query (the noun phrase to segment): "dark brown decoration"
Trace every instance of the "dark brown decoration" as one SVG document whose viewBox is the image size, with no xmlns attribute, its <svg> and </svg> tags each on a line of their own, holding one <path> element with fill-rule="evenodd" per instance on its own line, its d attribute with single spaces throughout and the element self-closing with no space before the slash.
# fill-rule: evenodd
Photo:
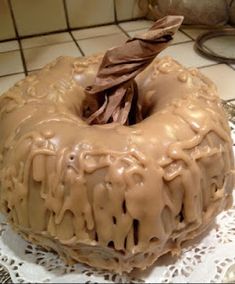
<svg viewBox="0 0 235 284">
<path fill-rule="evenodd" d="M 123 45 L 109 49 L 105 54 L 96 76 L 94 84 L 86 88 L 87 96 L 85 118 L 89 124 L 103 124 L 113 122 L 130 125 L 135 123 L 141 120 L 141 115 L 137 104 L 138 98 L 138 91 L 134 78 L 147 67 L 160 52 L 167 47 L 173 36 L 180 26 L 183 20 L 183 16 L 167 16 L 155 22 L 153 26 L 145 33 L 136 36 L 129 40 Z"/>
</svg>

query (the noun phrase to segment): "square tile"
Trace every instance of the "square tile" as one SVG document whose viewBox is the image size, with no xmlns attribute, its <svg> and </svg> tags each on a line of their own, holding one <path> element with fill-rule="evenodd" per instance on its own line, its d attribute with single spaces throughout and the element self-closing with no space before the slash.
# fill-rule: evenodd
<svg viewBox="0 0 235 284">
<path fill-rule="evenodd" d="M 27 69 L 30 71 L 33 70 L 42 68 L 45 65 L 60 56 L 73 56 L 77 57 L 82 55 L 81 54 L 78 49 L 78 48 L 73 41 L 68 43 L 63 43 L 54 45 L 50 45 L 42 47 L 37 47 L 25 49 L 23 51 L 25 56 Z"/>
<path fill-rule="evenodd" d="M 177 44 L 185 42 L 192 41 L 190 38 L 180 31 L 178 30 L 176 34 L 175 34 L 172 42 L 170 43 L 173 44 Z"/>
<path fill-rule="evenodd" d="M 135 36 L 136 35 L 144 33 L 148 31 L 148 28 L 145 28 L 143 29 L 132 31 L 127 32 L 127 33 L 131 38 Z"/>
<path fill-rule="evenodd" d="M 71 36 L 68 32 L 63 32 L 65 33 L 56 33 L 54 34 L 41 36 L 29 38 L 21 40 L 22 46 L 24 48 L 30 48 L 34 47 L 43 46 L 49 45 L 56 44 L 60 43 L 73 41 L 72 37 Z"/>
<path fill-rule="evenodd" d="M 14 40 L 10 41 L 0 43 L 0 53 L 10 51 L 18 50 L 19 48 L 19 46 L 18 41 Z"/>
<path fill-rule="evenodd" d="M 89 38 L 95 37 L 108 35 L 113 34 L 121 33 L 121 31 L 117 25 L 106 25 L 108 26 L 95 27 L 84 29 L 80 29 L 72 32 L 72 33 L 77 40 Z"/>
<path fill-rule="evenodd" d="M 178 45 L 174 45 L 170 46 L 160 53 L 160 57 L 167 55 L 171 56 L 186 67 L 200 67 L 214 64 L 216 62 L 203 57 L 197 53 L 194 49 L 194 42 L 189 42 L 187 43 L 183 43 Z"/>
<path fill-rule="evenodd" d="M 114 10 L 113 1 L 111 0 L 85 0 L 87 1 L 81 0 L 66 0 L 70 27 L 74 28 L 79 27 L 85 27 L 107 23 L 111 23 L 114 22 Z"/>
<path fill-rule="evenodd" d="M 85 55 L 89 55 L 105 51 L 110 48 L 113 47 L 120 45 L 125 42 L 128 38 L 127 36 L 122 33 L 118 34 L 110 35 L 106 36 L 102 36 L 94 38 L 79 40 L 78 42 Z"/>
<path fill-rule="evenodd" d="M 12 51 L 8 52 L 0 53 L 0 76 L 5 75 L 21 72 L 24 72 L 21 58 L 20 51 Z"/>
<path fill-rule="evenodd" d="M 0 40 L 6 39 L 15 38 L 15 33 L 11 16 L 10 11 L 8 4 L 8 1 L 4 0 L 0 0 Z"/>
<path fill-rule="evenodd" d="M 190 28 L 188 27 L 184 28 L 184 27 L 180 29 L 182 30 L 184 30 L 182 31 L 193 39 L 196 40 L 197 37 L 203 33 L 207 32 L 211 29 L 195 28 Z"/>
<path fill-rule="evenodd" d="M 0 77 L 0 95 L 4 93 L 5 92 L 17 82 L 25 77 L 24 73 L 19 73 L 21 74 L 12 75 L 8 76 Z"/>
<path fill-rule="evenodd" d="M 128 20 L 136 18 L 145 17 L 148 11 L 148 1 L 130 0 L 115 0 L 117 16 L 117 18 L 119 21 Z"/>
<path fill-rule="evenodd" d="M 139 20 L 135 21 L 131 21 L 118 24 L 124 29 L 124 30 L 128 32 L 130 31 L 141 30 L 150 28 L 153 24 L 153 21 L 147 20 Z"/>
<path fill-rule="evenodd" d="M 212 30 L 216 30 L 217 29 L 212 27 L 210 28 L 192 28 L 189 26 L 181 26 L 181 28 L 180 29 L 189 36 L 195 40 L 196 40 L 197 37 L 202 34 Z M 227 24 L 227 25 L 221 27 L 230 27 L 231 29 L 231 26 Z M 219 29 L 221 28 L 219 27 L 218 27 Z"/>
<path fill-rule="evenodd" d="M 189 41 L 190 41 L 192 40 L 181 32 L 179 30 L 175 35 L 173 41 L 172 40 L 171 44 L 181 43 Z M 147 28 L 139 30 L 127 32 L 130 37 L 132 37 L 136 34 L 139 34 L 144 33 L 148 31 L 148 28 Z"/>
<path fill-rule="evenodd" d="M 221 98 L 226 99 L 231 99 L 235 98 L 235 87 L 234 89 L 235 83 L 234 85 L 235 79 L 235 70 L 225 64 L 218 64 L 218 65 L 202 68 L 200 70 L 203 74 L 209 77 L 216 85 L 218 89 L 218 92 Z"/>
<path fill-rule="evenodd" d="M 28 0 L 12 0 L 12 4 L 19 33 L 22 36 L 26 35 L 43 33 L 57 30 L 61 30 L 66 28 L 66 23 L 64 9 L 62 0 L 49 0 L 51 1 L 45 0 L 36 1 Z"/>
</svg>

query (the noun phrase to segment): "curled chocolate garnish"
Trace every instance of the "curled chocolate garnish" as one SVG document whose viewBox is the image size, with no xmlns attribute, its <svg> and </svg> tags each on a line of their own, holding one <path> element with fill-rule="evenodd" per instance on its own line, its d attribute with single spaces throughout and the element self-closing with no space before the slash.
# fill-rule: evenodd
<svg viewBox="0 0 235 284">
<path fill-rule="evenodd" d="M 86 115 L 86 119 L 89 124 L 103 124 L 111 122 L 118 122 L 121 124 L 132 124 L 138 122 L 141 118 L 139 108 L 137 103 L 138 99 L 138 90 L 134 78 L 150 64 L 153 60 L 170 42 L 181 24 L 183 20 L 183 16 L 167 16 L 155 22 L 153 26 L 145 33 L 137 35 L 122 45 L 108 50 L 105 54 L 96 76 L 94 84 L 86 88 L 87 98 L 86 105 L 90 106 L 89 111 Z"/>
</svg>

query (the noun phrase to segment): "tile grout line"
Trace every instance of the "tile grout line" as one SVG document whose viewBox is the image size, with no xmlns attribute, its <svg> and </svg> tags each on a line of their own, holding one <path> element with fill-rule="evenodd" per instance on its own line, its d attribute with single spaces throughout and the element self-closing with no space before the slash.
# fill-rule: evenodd
<svg viewBox="0 0 235 284">
<path fill-rule="evenodd" d="M 91 36 L 89 36 L 77 39 L 75 38 L 77 40 L 81 41 L 91 39 L 96 39 L 102 37 L 110 36 L 115 35 L 119 35 L 123 33 L 119 31 L 115 32 L 113 32 L 99 35 Z"/>
<path fill-rule="evenodd" d="M 79 51 L 82 55 L 83 57 L 85 54 L 76 40 L 71 30 L 69 20 L 67 5 L 66 0 L 63 0 L 63 4 L 65 16 L 67 28 L 68 32 L 72 38 L 73 41 L 77 47 Z"/>
<path fill-rule="evenodd" d="M 186 41 L 173 43 L 168 46 L 168 47 L 173 46 L 180 45 L 188 43 L 192 43 L 193 41 L 190 39 Z"/>
<path fill-rule="evenodd" d="M 179 30 L 181 32 L 193 41 L 195 41 L 195 39 L 184 31 L 181 27 Z"/>
<path fill-rule="evenodd" d="M 113 0 L 114 15 L 114 21 L 116 25 L 118 25 L 117 14 L 116 0 Z"/>
<path fill-rule="evenodd" d="M 26 50 L 24 49 L 29 49 L 41 47 L 45 47 L 53 45 L 58 45 L 71 42 L 72 41 L 73 41 L 73 37 L 72 40 L 68 40 L 61 41 L 49 43 L 42 44 L 38 44 L 31 46 L 27 46 L 22 49 Z M 96 38 L 109 36 L 112 35 L 116 35 L 120 34 L 120 31 L 118 31 L 116 32 L 112 32 L 104 34 L 99 35 L 89 36 L 83 38 L 77 39 L 74 36 L 75 41 L 78 40 L 84 40 Z M 52 32 L 52 33 L 45 35 L 47 34 L 43 34 L 43 35 L 24 38 L 25 39 L 32 38 L 41 37 L 49 35 L 55 35 L 63 32 Z M 121 28 L 117 25 L 119 24 L 115 24 L 119 30 L 120 30 L 121 30 L 121 34 L 123 33 L 129 37 L 130 37 L 125 30 L 122 30 L 124 28 Z M 192 41 L 190 38 L 189 40 L 181 42 L 171 44 L 171 46 L 180 44 L 192 42 Z M 2 53 L 6 53 L 19 50 L 20 49 L 16 49 L 12 50 L 0 51 L 0 55 Z M 130 31 L 131 32 L 137 32 L 142 30 L 142 28 L 140 29 L 138 29 Z M 66 29 L 64 32 L 67 33 L 69 33 L 71 35 L 69 30 Z M 74 30 L 70 30 L 73 31 L 78 31 L 81 29 L 76 29 Z M 17 39 L 15 39 L 10 40 L 13 41 Z M 99 27 L 102 28 L 102 26 Z M 1 40 L 0 43 L 2 43 Z"/>
<path fill-rule="evenodd" d="M 71 36 L 73 40 L 73 41 L 82 55 L 83 56 L 85 56 L 85 54 L 80 46 L 76 40 L 74 36 L 70 30 L 69 33 Z"/>
<path fill-rule="evenodd" d="M 74 36 L 74 40 L 73 39 L 56 42 L 42 44 L 38 44 L 31 46 L 26 46 L 22 49 L 26 50 L 29 49 L 45 47 L 54 45 L 58 45 L 66 43 L 69 43 L 73 41 L 79 40 L 81 41 L 84 40 L 96 38 L 109 36 L 112 35 L 119 35 L 120 33 L 121 32 L 122 35 L 125 32 L 121 30 L 121 31 L 114 32 L 109 33 L 105 34 L 98 35 L 85 37 L 80 39 L 76 39 Z M 16 49 L 12 50 L 0 51 L 0 55 L 2 53 L 6 53 L 14 51 L 18 51 L 20 49 Z M 187 41 L 176 43 L 170 44 L 172 45 L 176 45 L 184 43 L 192 42 L 190 39 Z M 137 32 L 143 29 L 137 29 L 130 32 Z M 67 29 L 65 33 L 68 33 L 73 37 Z M 59 34 L 57 33 L 58 32 L 50 34 L 50 35 Z M 120 29 L 117 23 L 116 27 L 120 30 Z M 41 36 L 37 36 L 39 37 L 43 36 L 42 34 Z M 12 40 L 13 41 L 16 39 Z"/>
<path fill-rule="evenodd" d="M 111 22 L 107 23 L 103 23 L 103 24 L 80 27 L 70 28 L 69 31 L 66 27 L 66 29 L 57 30 L 48 32 L 39 33 L 27 35 L 18 36 L 20 40 L 37 37 L 50 35 L 57 34 L 65 32 L 74 31 L 78 31 L 86 29 L 97 28 L 115 24 L 114 22 Z M 134 22 L 139 20 L 143 20 L 143 18 L 138 18 L 140 19 L 129 20 L 121 21 L 117 21 L 117 25 L 119 25 L 121 23 Z M 2 39 L 0 39 L 0 43 L 17 40 L 17 39 L 15 36 L 14 38 Z M 143 28 L 139 28 L 135 30 L 140 30 Z M 133 31 L 135 31 L 134 29 Z"/>
<path fill-rule="evenodd" d="M 32 49 L 37 48 L 41 48 L 55 45 L 59 45 L 63 44 L 70 43 L 74 40 L 71 39 L 69 40 L 67 40 L 59 42 L 48 43 L 35 45 L 28 47 L 24 47 L 24 50 Z M 69 31 L 66 32 L 69 33 Z"/>
<path fill-rule="evenodd" d="M 21 58 L 24 71 L 26 77 L 28 74 L 28 69 L 27 71 L 26 61 L 24 55 L 21 41 L 19 35 L 17 26 L 15 17 L 12 5 L 11 0 L 8 0 L 8 4 L 12 20 L 14 29 L 15 31 L 17 41 L 18 41 Z"/>
<path fill-rule="evenodd" d="M 198 69 L 201 69 L 211 67 L 218 65 L 224 64 L 221 62 L 217 62 L 203 66 L 199 67 L 195 67 Z"/>
<path fill-rule="evenodd" d="M 17 75 L 22 74 L 26 75 L 25 74 L 24 72 L 16 72 L 14 73 L 10 73 L 2 75 L 0 75 L 0 79 L 5 77 Z"/>
<path fill-rule="evenodd" d="M 228 63 L 226 65 L 234 71 L 235 71 L 235 67 L 234 67 Z"/>
<path fill-rule="evenodd" d="M 65 32 L 69 32 L 68 31 L 67 29 L 62 29 L 60 30 L 59 30 L 47 32 L 34 34 L 26 35 L 19 36 L 20 41 L 21 40 L 28 39 L 36 37 L 44 36 L 48 35 L 57 34 Z M 3 42 L 17 40 L 16 36 L 15 38 L 6 39 L 2 40 L 0 40 L 0 43 L 5 43 Z"/>
<path fill-rule="evenodd" d="M 0 39 L 0 43 L 5 43 L 6 42 L 13 41 L 17 40 L 15 36 L 14 38 Z"/>
<path fill-rule="evenodd" d="M 65 17 L 67 30 L 70 30 L 70 26 L 69 21 L 68 12 L 66 0 L 61 1 L 63 2 L 64 14 Z"/>
<path fill-rule="evenodd" d="M 121 31 L 123 33 L 129 38 L 131 38 L 129 34 L 118 24 L 117 25 L 117 26 Z"/>
<path fill-rule="evenodd" d="M 11 52 L 15 52 L 21 50 L 18 48 L 16 49 L 12 49 L 4 51 L 0 51 L 0 54 L 11 53 Z"/>
</svg>

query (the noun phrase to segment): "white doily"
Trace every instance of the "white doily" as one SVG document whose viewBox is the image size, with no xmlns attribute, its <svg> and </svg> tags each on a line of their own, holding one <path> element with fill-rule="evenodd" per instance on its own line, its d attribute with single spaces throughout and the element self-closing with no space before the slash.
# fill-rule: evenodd
<svg viewBox="0 0 235 284">
<path fill-rule="evenodd" d="M 217 217 L 215 226 L 195 243 L 184 248 L 180 257 L 175 259 L 169 256 L 164 256 L 150 269 L 142 273 L 136 272 L 131 275 L 121 276 L 104 271 L 97 270 L 80 264 L 69 266 L 65 265 L 55 254 L 47 252 L 25 241 L 15 233 L 11 229 L 4 221 L 3 217 L 0 218 L 0 277 L 1 283 L 70 283 L 145 283 L 170 283 L 175 282 L 180 283 L 184 282 L 191 283 L 219 283 L 228 281 L 225 275 L 229 268 L 235 271 L 235 202 L 230 210 L 223 212 Z M 235 126 L 231 124 L 232 134 L 235 148 Z M 235 283 L 235 277 L 232 281 Z"/>
</svg>

